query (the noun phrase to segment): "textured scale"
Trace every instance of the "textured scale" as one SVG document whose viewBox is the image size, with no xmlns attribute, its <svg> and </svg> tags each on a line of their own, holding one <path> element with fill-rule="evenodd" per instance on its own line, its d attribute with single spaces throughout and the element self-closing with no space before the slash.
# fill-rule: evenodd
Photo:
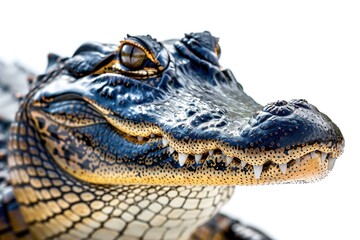
<svg viewBox="0 0 360 240">
<path fill-rule="evenodd" d="M 325 115 L 305 100 L 278 101 L 262 106 L 245 93 L 230 71 L 220 66 L 219 60 L 220 50 L 218 40 L 208 32 L 187 34 L 182 39 L 159 42 L 150 36 L 128 36 L 117 45 L 89 42 L 79 47 L 71 58 L 50 54 L 46 73 L 29 79 L 29 91 L 25 80 L 29 74 L 18 67 L 9 75 L 7 66 L 0 64 L 0 137 L 0 239 L 123 239 L 200 240 L 204 239 L 265 240 L 271 239 L 260 231 L 218 213 L 219 209 L 230 199 L 235 185 L 248 185 L 295 182 L 308 182 L 325 177 L 332 169 L 344 146 L 344 140 L 338 127 Z M 17 79 L 18 87 L 13 87 L 11 79 Z"/>
</svg>

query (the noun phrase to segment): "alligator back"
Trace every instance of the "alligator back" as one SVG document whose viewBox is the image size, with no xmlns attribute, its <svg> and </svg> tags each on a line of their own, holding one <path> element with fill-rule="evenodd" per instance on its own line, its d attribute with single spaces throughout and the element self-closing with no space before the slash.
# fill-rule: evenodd
<svg viewBox="0 0 360 240">
<path fill-rule="evenodd" d="M 28 80 L 32 79 L 33 74 L 16 64 L 10 65 L 6 65 L 0 61 L 0 239 L 32 239 L 29 233 L 26 223 L 24 222 L 20 212 L 19 207 L 14 197 L 12 188 L 8 180 L 7 157 L 7 151 L 6 147 L 8 138 L 8 132 L 12 121 L 18 108 L 21 96 L 27 93 L 28 89 Z"/>
<path fill-rule="evenodd" d="M 33 78 L 33 74 L 26 70 L 20 66 L 15 64 L 11 65 L 6 65 L 0 61 L 0 187 L 0 199 L 2 199 L 3 192 L 5 191 L 7 183 L 7 152 L 6 145 L 8 138 L 8 132 L 10 125 L 14 118 L 15 114 L 18 109 L 21 96 L 25 95 L 28 91 L 28 81 Z"/>
</svg>

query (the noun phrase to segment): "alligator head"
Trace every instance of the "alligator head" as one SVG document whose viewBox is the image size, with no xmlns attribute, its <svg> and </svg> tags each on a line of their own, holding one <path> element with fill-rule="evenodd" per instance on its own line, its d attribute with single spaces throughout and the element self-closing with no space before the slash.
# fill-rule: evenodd
<svg viewBox="0 0 360 240">
<path fill-rule="evenodd" d="M 295 181 L 310 181 L 323 178 L 332 168 L 336 159 L 342 152 L 344 141 L 340 130 L 326 115 L 304 100 L 279 101 L 261 106 L 245 93 L 230 70 L 224 68 L 219 64 L 220 50 L 218 40 L 208 32 L 187 34 L 183 39 L 160 42 L 149 36 L 129 36 L 118 45 L 88 43 L 81 46 L 71 58 L 61 58 L 51 55 L 47 74 L 40 77 L 33 87 L 38 89 L 29 95 L 26 109 L 50 156 L 63 169 L 76 178 L 92 183 L 103 184 L 207 185 L 246 185 Z"/>
</svg>

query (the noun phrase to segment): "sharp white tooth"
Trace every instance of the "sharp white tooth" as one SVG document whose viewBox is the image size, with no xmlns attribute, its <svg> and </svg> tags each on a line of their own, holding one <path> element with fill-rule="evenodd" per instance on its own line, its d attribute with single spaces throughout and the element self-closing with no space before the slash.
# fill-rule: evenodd
<svg viewBox="0 0 360 240">
<path fill-rule="evenodd" d="M 209 152 L 209 156 L 212 156 L 214 152 L 215 151 L 211 150 Z"/>
<path fill-rule="evenodd" d="M 330 171 L 334 168 L 335 162 L 336 159 L 334 158 L 330 158 L 328 161 L 328 168 Z"/>
<path fill-rule="evenodd" d="M 280 169 L 283 174 L 285 174 L 287 169 L 287 164 L 286 163 L 284 164 L 279 164 Z"/>
<path fill-rule="evenodd" d="M 202 157 L 202 154 L 196 154 L 195 157 L 195 162 L 198 164 L 200 161 Z"/>
<path fill-rule="evenodd" d="M 261 175 L 263 167 L 263 165 L 256 165 L 252 166 L 254 167 L 254 174 L 256 179 L 259 179 Z"/>
<path fill-rule="evenodd" d="M 183 166 L 186 160 L 187 160 L 188 154 L 180 153 L 179 154 L 179 162 L 180 166 Z"/>
<path fill-rule="evenodd" d="M 229 166 L 233 159 L 233 157 L 226 156 L 226 164 L 224 165 Z"/>
<path fill-rule="evenodd" d="M 296 161 L 296 163 L 300 165 L 300 158 L 297 158 Z"/>
<path fill-rule="evenodd" d="M 169 141 L 167 139 L 163 138 L 162 139 L 162 143 L 164 147 L 168 145 Z"/>
<path fill-rule="evenodd" d="M 327 154 L 325 153 L 321 153 L 321 158 L 322 162 L 325 161 L 325 160 L 327 156 Z"/>
<path fill-rule="evenodd" d="M 303 158 L 303 160 L 309 160 L 310 158 L 310 154 L 306 154 Z"/>
<path fill-rule="evenodd" d="M 316 155 L 315 151 L 311 152 L 310 155 L 311 159 L 316 158 L 317 157 L 317 153 Z"/>
<path fill-rule="evenodd" d="M 151 132 L 150 138 L 154 138 L 156 136 L 152 133 Z"/>
<path fill-rule="evenodd" d="M 139 136 L 137 137 L 138 141 L 143 141 L 143 137 L 141 136 Z"/>
<path fill-rule="evenodd" d="M 247 163 L 241 160 L 241 168 L 244 168 L 245 167 Z"/>
<path fill-rule="evenodd" d="M 171 154 L 175 151 L 171 146 L 168 147 L 170 154 Z"/>
</svg>

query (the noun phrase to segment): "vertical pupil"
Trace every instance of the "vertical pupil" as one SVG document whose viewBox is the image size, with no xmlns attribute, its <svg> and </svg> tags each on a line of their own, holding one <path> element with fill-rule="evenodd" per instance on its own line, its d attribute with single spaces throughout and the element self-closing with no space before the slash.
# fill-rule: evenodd
<svg viewBox="0 0 360 240">
<path fill-rule="evenodd" d="M 126 44 L 122 47 L 121 52 L 121 63 L 126 67 L 130 69 L 137 69 L 141 67 L 144 62 L 146 58 L 146 55 L 144 51 L 137 47 L 129 44 Z"/>
</svg>

